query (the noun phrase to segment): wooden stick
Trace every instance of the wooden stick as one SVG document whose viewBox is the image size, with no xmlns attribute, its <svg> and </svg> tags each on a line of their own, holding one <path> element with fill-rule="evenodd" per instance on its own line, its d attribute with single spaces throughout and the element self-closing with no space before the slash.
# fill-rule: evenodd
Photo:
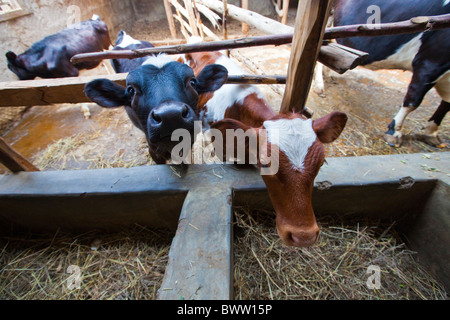
<svg viewBox="0 0 450 320">
<path fill-rule="evenodd" d="M 376 25 L 370 24 L 352 25 L 327 28 L 325 32 L 324 39 L 331 39 L 352 37 L 361 36 L 380 36 L 413 33 L 450 28 L 450 14 L 444 14 L 444 15 L 421 17 L 417 17 L 407 20 L 398 22 L 377 24 Z"/>
<path fill-rule="evenodd" d="M 5 141 L 0 136 L 0 162 L 11 171 L 15 173 L 22 171 L 41 171 L 24 157 L 15 150 Z"/>
<path fill-rule="evenodd" d="M 289 0 L 283 0 L 283 7 L 281 23 L 285 25 L 286 25 L 288 16 L 289 2 Z"/>
<path fill-rule="evenodd" d="M 171 7 L 168 1 L 169 0 L 163 0 L 165 10 L 171 35 L 172 39 L 177 39 L 177 34 L 174 21 L 173 19 L 173 15 Z"/>
<path fill-rule="evenodd" d="M 286 84 L 286 76 L 266 75 L 241 75 L 237 76 L 233 75 L 230 75 L 226 83 L 229 84 Z"/>
<path fill-rule="evenodd" d="M 242 25 L 242 32 L 244 35 L 248 34 L 249 30 L 249 26 L 248 24 L 243 22 Z M 246 10 L 248 10 L 248 0 L 241 0 L 241 7 Z"/>
<path fill-rule="evenodd" d="M 294 112 L 299 113 L 303 112 L 310 88 L 314 69 L 320 49 L 330 10 L 331 4 L 331 0 L 304 0 L 299 2 L 295 26 L 295 30 L 288 70 L 287 81 L 285 92 L 280 109 L 280 113 Z"/>
<path fill-rule="evenodd" d="M 277 45 L 288 44 L 292 42 L 293 33 L 288 34 L 282 34 L 267 36 L 260 36 L 218 41 L 179 45 L 168 46 L 133 50 L 122 50 L 88 53 L 75 55 L 71 60 L 72 63 L 77 63 L 85 61 L 108 59 L 118 59 L 125 58 L 132 59 L 158 53 L 175 54 L 208 51 L 215 51 L 227 49 L 232 49 L 256 46 L 269 45 Z"/>
<path fill-rule="evenodd" d="M 223 36 L 223 40 L 228 40 L 227 25 L 227 19 L 228 13 L 227 4 L 227 0 L 222 0 L 223 2 L 223 13 L 222 20 Z M 225 50 L 225 54 L 228 58 L 229 56 L 229 50 Z"/>
</svg>

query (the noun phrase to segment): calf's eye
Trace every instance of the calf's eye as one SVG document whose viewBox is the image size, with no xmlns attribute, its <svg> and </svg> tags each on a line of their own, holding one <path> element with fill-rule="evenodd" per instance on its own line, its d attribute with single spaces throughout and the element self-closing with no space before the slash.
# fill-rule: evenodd
<svg viewBox="0 0 450 320">
<path fill-rule="evenodd" d="M 197 86 L 197 80 L 194 78 L 190 80 L 190 84 L 195 90 Z"/>
<path fill-rule="evenodd" d="M 130 96 L 134 96 L 135 92 L 135 90 L 132 86 L 128 86 L 126 90 L 126 91 Z"/>
</svg>

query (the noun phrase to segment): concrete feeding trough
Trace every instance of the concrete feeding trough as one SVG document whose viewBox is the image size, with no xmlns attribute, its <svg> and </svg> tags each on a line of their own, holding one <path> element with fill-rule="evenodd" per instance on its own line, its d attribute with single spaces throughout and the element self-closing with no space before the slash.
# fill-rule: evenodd
<svg viewBox="0 0 450 320">
<path fill-rule="evenodd" d="M 145 226 L 177 228 L 169 255 L 169 261 L 159 293 L 159 299 L 233 299 L 232 223 L 233 219 L 233 207 L 245 205 L 253 208 L 266 209 L 271 207 L 265 186 L 257 171 L 249 166 L 218 165 L 192 165 L 185 169 L 175 166 L 158 166 L 78 171 L 23 172 L 0 177 L 0 228 L 11 230 L 54 231 L 58 229 L 75 232 L 99 229 L 114 231 L 135 223 Z M 313 205 L 317 216 L 334 214 L 353 218 L 358 216 L 371 217 L 375 220 L 401 220 L 398 230 L 404 237 L 410 249 L 417 251 L 419 262 L 449 290 L 450 286 L 449 250 L 450 238 L 448 232 L 450 225 L 450 177 L 447 170 L 450 166 L 450 152 L 437 153 L 328 159 L 316 179 L 313 197 Z"/>
</svg>

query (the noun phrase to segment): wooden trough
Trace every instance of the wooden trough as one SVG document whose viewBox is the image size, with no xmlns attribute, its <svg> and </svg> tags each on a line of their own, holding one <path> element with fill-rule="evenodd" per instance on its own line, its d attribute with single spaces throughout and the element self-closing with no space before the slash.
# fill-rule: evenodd
<svg viewBox="0 0 450 320">
<path fill-rule="evenodd" d="M 177 228 L 169 254 L 169 261 L 159 293 L 159 299 L 233 299 L 232 227 L 234 206 L 244 206 L 261 209 L 272 208 L 264 183 L 256 170 L 232 165 L 191 165 L 186 172 L 176 172 L 166 165 L 145 167 L 53 172 L 24 172 L 0 177 L 0 226 L 9 230 L 60 231 L 80 232 L 94 229 L 119 230 L 135 223 L 144 226 Z M 447 173 L 450 163 L 450 151 L 436 154 L 419 154 L 327 159 L 328 165 L 322 168 L 316 180 L 313 196 L 313 205 L 317 216 L 334 215 L 354 220 L 358 217 L 375 221 L 398 221 L 398 232 L 403 235 L 410 249 L 417 251 L 420 263 L 450 290 L 449 250 L 450 238 L 448 231 L 450 224 L 450 178 Z"/>
<path fill-rule="evenodd" d="M 96 229 L 114 231 L 136 223 L 145 226 L 176 229 L 169 254 L 169 261 L 159 293 L 158 299 L 233 299 L 233 208 L 239 206 L 266 209 L 271 207 L 264 183 L 256 170 L 248 166 L 218 165 L 192 165 L 185 167 L 164 165 L 145 167 L 92 170 L 31 172 L 26 171 L 0 176 L 0 229 L 9 231 L 26 230 L 36 232 L 62 230 L 72 232 L 81 232 Z M 424 155 L 420 154 L 327 159 L 328 164 L 322 168 L 316 180 L 313 196 L 313 205 L 317 216 L 334 214 L 349 217 L 369 216 L 374 220 L 401 220 L 400 229 L 411 249 L 419 253 L 420 262 L 450 290 L 449 250 L 450 238 L 447 231 L 450 226 L 450 178 L 447 171 L 450 166 L 450 152 Z M 325 21 L 329 8 L 329 0 L 301 1 L 297 28 L 304 32 L 294 34 L 293 47 L 285 96 L 281 110 L 302 112 L 310 85 L 313 65 L 318 58 L 325 28 Z M 69 85 L 79 88 L 80 82 L 75 81 Z M 117 81 L 123 81 L 123 76 L 117 75 Z M 41 90 L 57 92 L 48 87 Z"/>
</svg>

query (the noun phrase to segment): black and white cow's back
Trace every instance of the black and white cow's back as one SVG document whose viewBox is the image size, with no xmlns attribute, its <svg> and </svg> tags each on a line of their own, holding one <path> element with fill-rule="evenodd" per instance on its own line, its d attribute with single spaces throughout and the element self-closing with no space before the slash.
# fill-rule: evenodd
<svg viewBox="0 0 450 320">
<path fill-rule="evenodd" d="M 151 43 L 147 41 L 134 39 L 130 36 L 124 31 L 120 30 L 117 37 L 113 50 L 130 50 L 150 48 L 154 47 Z M 111 62 L 114 69 L 116 73 L 122 73 L 129 72 L 135 69 L 144 64 L 148 57 L 140 57 L 142 58 L 130 59 L 112 59 Z"/>
<path fill-rule="evenodd" d="M 429 140 L 431 144 L 439 145 L 441 141 L 437 135 L 437 129 L 446 114 L 450 109 L 450 29 L 443 30 L 431 31 L 420 33 L 373 37 L 355 37 L 336 40 L 341 44 L 368 52 L 370 57 L 363 63 L 377 69 L 397 69 L 412 70 L 413 75 L 404 100 L 402 108 L 388 127 L 385 138 L 389 144 L 399 146 L 402 141 L 401 129 L 406 116 L 420 105 L 425 95 L 433 86 L 443 100 L 438 108 L 427 124 L 428 132 L 433 139 Z M 426 16 L 446 14 L 450 13 L 450 0 L 417 0 L 413 2 L 405 0 L 335 0 L 334 26 L 371 23 L 374 12 L 379 11 L 380 23 L 386 23 L 406 20 L 419 16 Z"/>
</svg>

